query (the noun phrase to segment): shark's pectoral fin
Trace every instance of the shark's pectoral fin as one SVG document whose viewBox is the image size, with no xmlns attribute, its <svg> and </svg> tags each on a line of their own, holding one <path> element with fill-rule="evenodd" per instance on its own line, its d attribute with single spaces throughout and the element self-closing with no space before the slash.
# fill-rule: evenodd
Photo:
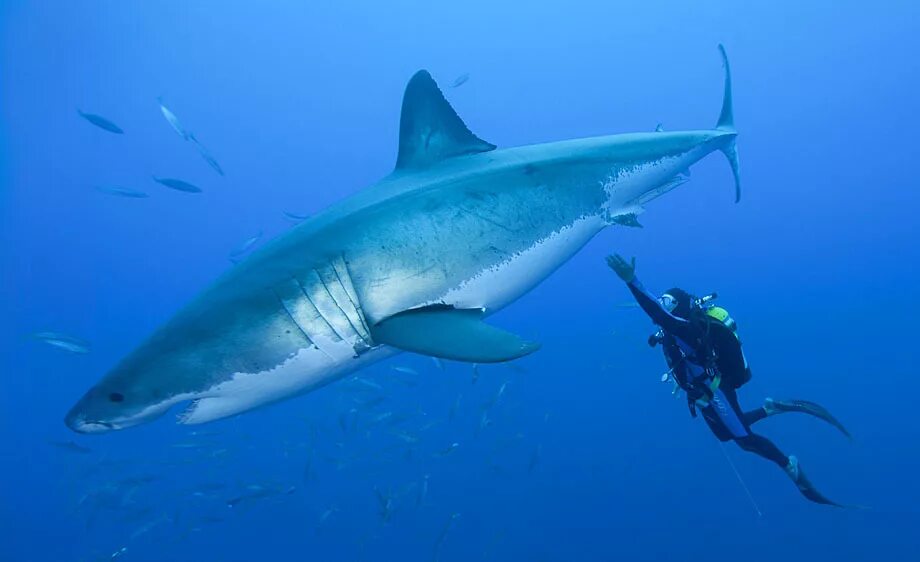
<svg viewBox="0 0 920 562">
<path fill-rule="evenodd" d="M 407 86 L 403 100 L 400 127 L 399 146 L 396 170 L 423 168 L 449 157 L 489 151 L 495 149 L 495 145 L 482 140 L 470 131 L 445 98 L 435 82 L 427 71 L 421 70 L 413 76 Z"/>
<path fill-rule="evenodd" d="M 477 309 L 456 309 L 445 306 L 431 306 L 401 312 L 378 323 L 371 330 L 374 341 L 392 346 L 403 350 L 441 358 L 474 363 L 492 363 L 512 360 L 534 352 L 539 348 L 539 344 L 525 341 L 516 335 L 486 324 L 482 320 L 483 312 Z"/>
</svg>

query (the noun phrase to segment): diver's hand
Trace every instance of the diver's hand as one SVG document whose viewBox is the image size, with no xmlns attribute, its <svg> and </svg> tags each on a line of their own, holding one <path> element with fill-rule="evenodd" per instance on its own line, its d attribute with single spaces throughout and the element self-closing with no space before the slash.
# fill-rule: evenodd
<svg viewBox="0 0 920 562">
<path fill-rule="evenodd" d="M 606 260 L 608 265 L 624 282 L 629 283 L 635 279 L 636 257 L 632 257 L 630 262 L 627 262 L 623 257 L 618 254 L 615 254 L 611 256 L 607 256 Z"/>
</svg>

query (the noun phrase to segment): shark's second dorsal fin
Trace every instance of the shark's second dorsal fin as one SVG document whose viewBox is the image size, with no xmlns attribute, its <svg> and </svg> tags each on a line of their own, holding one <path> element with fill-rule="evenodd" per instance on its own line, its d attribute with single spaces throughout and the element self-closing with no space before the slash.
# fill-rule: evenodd
<svg viewBox="0 0 920 562">
<path fill-rule="evenodd" d="M 403 99 L 400 126 L 399 148 L 396 169 L 422 168 L 452 156 L 490 151 L 496 148 L 493 144 L 483 141 L 470 131 L 447 101 L 435 82 L 427 71 L 421 70 L 412 77 L 407 86 Z"/>
</svg>

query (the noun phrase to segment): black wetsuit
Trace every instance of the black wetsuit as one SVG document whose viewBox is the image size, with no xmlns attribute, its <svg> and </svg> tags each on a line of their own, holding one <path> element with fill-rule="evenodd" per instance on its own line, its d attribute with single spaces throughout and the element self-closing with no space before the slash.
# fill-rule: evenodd
<svg viewBox="0 0 920 562">
<path fill-rule="evenodd" d="M 663 343 L 667 360 L 676 381 L 687 393 L 691 411 L 694 415 L 698 407 L 708 426 L 720 441 L 734 440 L 742 449 L 762 456 L 785 469 L 790 460 L 768 439 L 751 431 L 750 426 L 768 415 L 762 407 L 746 413 L 741 410 L 735 389 L 725 384 L 726 373 L 722 374 L 723 383 L 713 389 L 715 372 L 719 369 L 748 369 L 738 346 L 737 356 L 727 353 L 714 364 L 707 356 L 706 345 L 709 335 L 702 324 L 692 322 L 674 315 L 664 309 L 657 299 L 644 288 L 638 279 L 634 277 L 627 285 L 641 307 L 664 332 Z"/>
</svg>

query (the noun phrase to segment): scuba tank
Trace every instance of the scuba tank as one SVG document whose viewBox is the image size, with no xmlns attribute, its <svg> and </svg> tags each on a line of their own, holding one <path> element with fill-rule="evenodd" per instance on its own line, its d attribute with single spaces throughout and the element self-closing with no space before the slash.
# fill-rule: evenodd
<svg viewBox="0 0 920 562">
<path fill-rule="evenodd" d="M 714 292 L 692 301 L 689 321 L 700 324 L 705 333 L 703 344 L 706 349 L 706 354 L 712 356 L 712 361 L 721 377 L 721 384 L 734 389 L 740 388 L 751 379 L 751 371 L 743 352 L 737 325 L 726 309 L 713 304 L 719 295 Z M 666 335 L 663 330 L 659 330 L 648 338 L 648 344 L 652 347 L 665 343 Z M 673 368 L 663 380 L 673 380 Z"/>
<path fill-rule="evenodd" d="M 721 383 L 730 388 L 737 389 L 750 381 L 752 374 L 743 352 L 737 324 L 725 308 L 712 304 L 718 296 L 716 292 L 694 301 L 694 307 L 699 321 L 706 323 L 706 344 L 713 352 L 716 366 L 722 378 Z"/>
</svg>

